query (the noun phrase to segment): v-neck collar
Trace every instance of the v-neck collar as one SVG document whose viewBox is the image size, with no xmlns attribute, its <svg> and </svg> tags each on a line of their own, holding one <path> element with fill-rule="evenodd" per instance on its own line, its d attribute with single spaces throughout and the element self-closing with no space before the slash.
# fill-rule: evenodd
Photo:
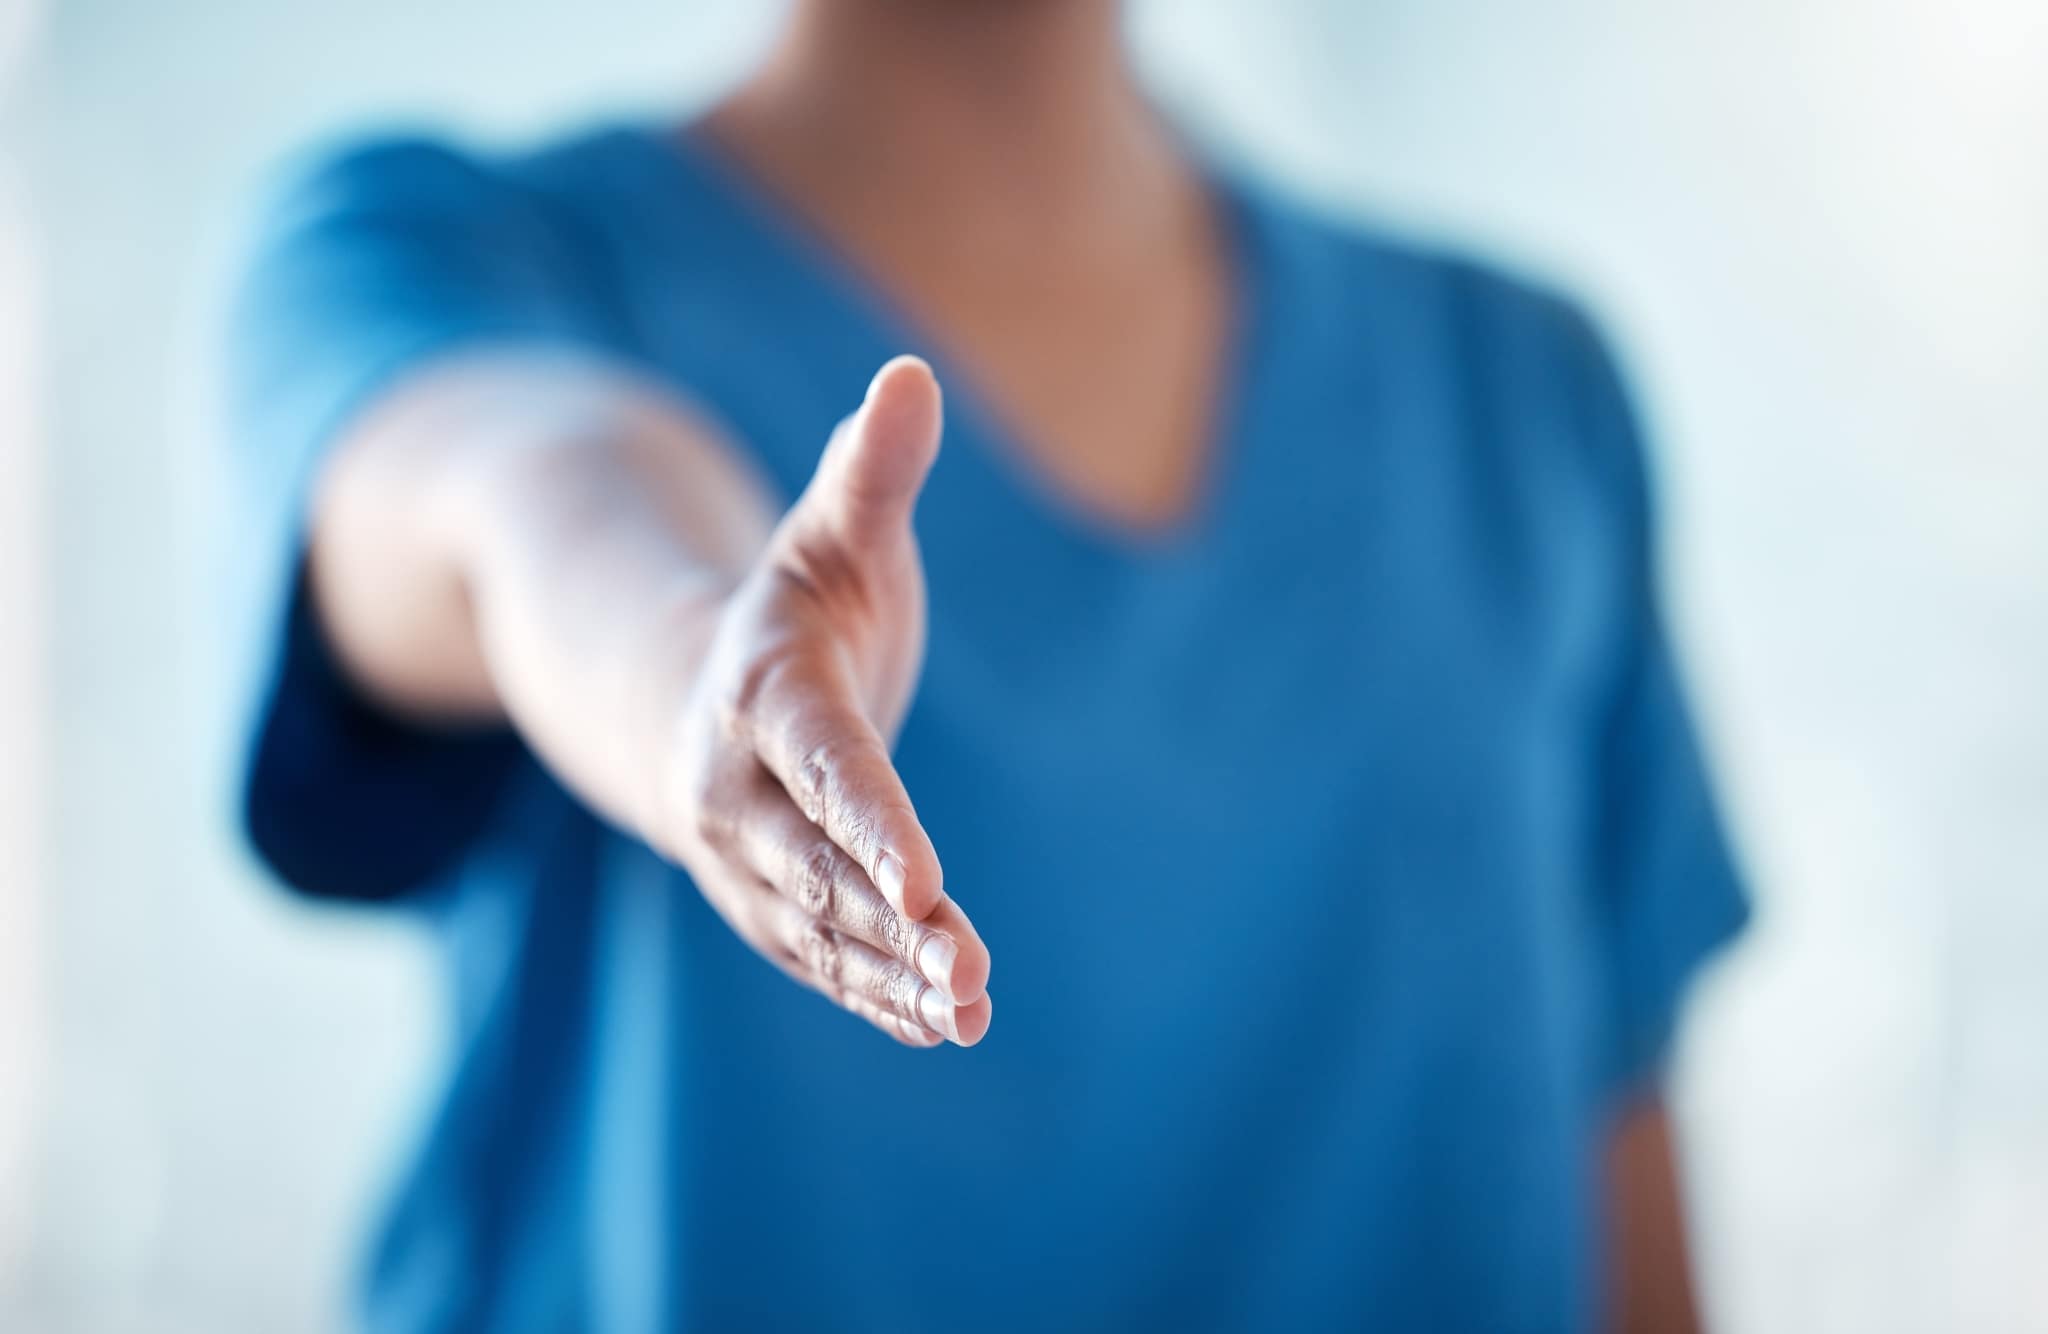
<svg viewBox="0 0 2048 1334">
<path fill-rule="evenodd" d="M 913 349 L 928 357 L 946 390 L 949 442 L 1030 517 L 1067 542 L 1106 558 L 1143 562 L 1170 558 L 1204 547 L 1227 525 L 1249 472 L 1246 458 L 1258 434 L 1250 417 L 1266 383 L 1274 313 L 1271 239 L 1257 191 L 1198 153 L 1194 160 L 1223 214 L 1231 291 L 1225 346 L 1203 441 L 1202 475 L 1193 501 L 1181 516 L 1156 528 L 1135 528 L 1060 490 L 946 347 L 883 286 L 820 230 L 777 198 L 738 161 L 711 142 L 693 125 L 638 125 L 622 130 L 688 186 L 693 207 L 714 207 L 745 232 L 776 270 L 779 284 L 821 302 L 889 353 Z"/>
</svg>

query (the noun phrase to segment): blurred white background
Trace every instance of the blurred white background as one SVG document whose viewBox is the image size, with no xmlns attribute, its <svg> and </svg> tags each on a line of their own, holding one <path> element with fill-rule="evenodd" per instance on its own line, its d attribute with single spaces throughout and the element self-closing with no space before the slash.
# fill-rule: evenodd
<svg viewBox="0 0 2048 1334">
<path fill-rule="evenodd" d="M 1153 0 L 1134 11 L 1141 49 L 1168 101 L 1321 200 L 1466 241 L 1575 284 L 1624 340 L 1664 447 L 1674 581 L 1689 664 L 1763 903 L 1748 944 L 1702 991 L 1683 1060 L 1682 1102 L 1709 1301 L 1722 1329 L 1751 1333 L 2048 1330 L 2048 7 L 2037 0 L 1670 0 Z M 24 0 L 1 0 L 0 289 L 0 1329 L 38 1331 L 294 1331 L 336 1328 L 357 1240 L 425 1098 L 442 1027 L 421 944 L 386 922 L 294 904 L 259 883 L 224 817 L 233 657 L 217 630 L 221 477 L 200 421 L 208 315 L 255 174 L 307 137 L 401 116 L 520 136 L 608 110 L 696 104 L 734 72 L 775 18 L 760 2 L 64 0 L 24 26 Z"/>
</svg>

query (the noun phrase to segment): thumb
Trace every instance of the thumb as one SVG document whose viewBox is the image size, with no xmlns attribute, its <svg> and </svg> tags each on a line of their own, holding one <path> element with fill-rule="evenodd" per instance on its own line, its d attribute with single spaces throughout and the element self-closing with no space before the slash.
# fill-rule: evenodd
<svg viewBox="0 0 2048 1334">
<path fill-rule="evenodd" d="M 803 522 L 823 524 L 850 549 L 860 550 L 907 526 L 916 500 L 939 450 L 943 414 L 941 392 L 929 364 L 907 354 L 890 360 L 873 378 L 861 407 L 836 430 L 798 507 Z"/>
</svg>

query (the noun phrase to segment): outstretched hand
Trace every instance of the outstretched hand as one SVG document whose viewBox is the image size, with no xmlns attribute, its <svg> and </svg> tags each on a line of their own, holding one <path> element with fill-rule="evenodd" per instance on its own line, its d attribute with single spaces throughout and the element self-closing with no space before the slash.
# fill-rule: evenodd
<svg viewBox="0 0 2048 1334">
<path fill-rule="evenodd" d="M 940 863 L 890 758 L 889 740 L 901 725 L 917 682 L 925 641 L 925 583 L 910 515 L 941 442 L 942 396 L 928 365 L 903 356 L 881 368 L 860 407 L 835 430 L 807 487 L 727 603 L 685 705 L 652 836 L 689 870 L 713 907 L 759 954 L 903 1043 L 922 1047 L 979 1042 L 990 1022 L 989 952 L 943 886 Z"/>
</svg>

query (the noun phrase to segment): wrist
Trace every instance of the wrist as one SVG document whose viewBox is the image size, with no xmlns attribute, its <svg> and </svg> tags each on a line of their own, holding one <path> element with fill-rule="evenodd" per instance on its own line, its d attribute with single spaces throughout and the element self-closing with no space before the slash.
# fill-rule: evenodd
<svg viewBox="0 0 2048 1334">
<path fill-rule="evenodd" d="M 507 715 L 552 768 L 608 819 L 672 856 L 662 833 L 667 789 L 663 779 L 679 719 L 735 579 L 692 559 L 646 496 L 643 483 L 605 442 L 587 440 L 516 444 L 450 473 L 447 538 L 487 673 Z"/>
<path fill-rule="evenodd" d="M 677 758 L 683 751 L 690 707 L 734 587 L 732 580 L 702 569 L 678 578 L 653 604 L 626 657 L 634 666 L 627 678 L 620 722 L 619 754 L 630 756 L 633 781 L 628 818 L 632 831 L 669 860 L 680 860 L 674 831 L 682 814 L 685 795 L 679 788 Z"/>
</svg>

